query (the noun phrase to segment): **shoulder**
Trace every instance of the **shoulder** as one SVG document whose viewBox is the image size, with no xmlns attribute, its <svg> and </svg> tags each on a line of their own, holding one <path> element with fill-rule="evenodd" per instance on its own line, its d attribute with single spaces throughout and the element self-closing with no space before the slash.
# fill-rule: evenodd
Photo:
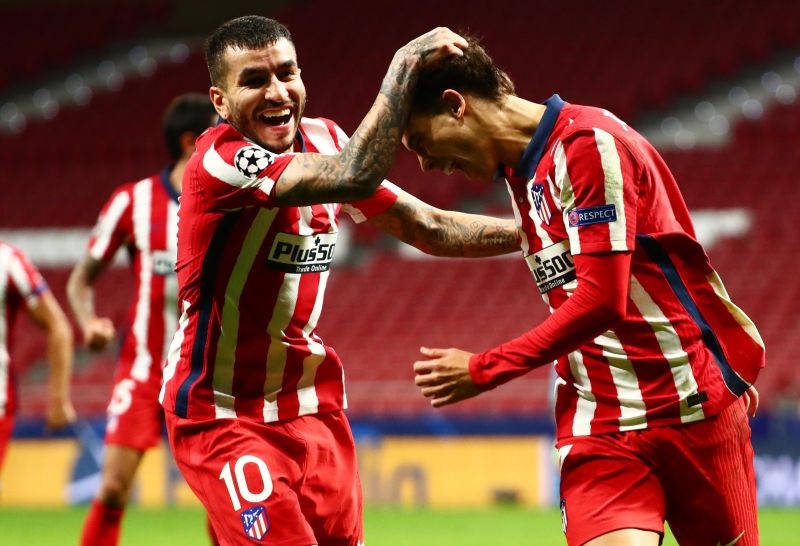
<svg viewBox="0 0 800 546">
<path fill-rule="evenodd" d="M 11 272 L 15 271 L 15 268 L 22 266 L 22 269 L 16 269 L 16 271 L 25 271 L 29 274 L 38 274 L 38 270 L 23 250 L 12 244 L 4 241 L 0 241 L 0 262 L 4 262 L 7 267 L 11 265 Z"/>
<path fill-rule="evenodd" d="M 307 118 L 303 117 L 300 126 L 303 135 L 320 153 L 327 154 L 333 154 L 338 153 L 347 142 L 349 137 L 339 126 L 336 122 L 327 118 Z"/>
<path fill-rule="evenodd" d="M 114 199 L 117 195 L 125 195 L 132 196 L 138 186 L 144 183 L 148 183 L 152 177 L 146 177 L 148 178 L 141 179 L 125 182 L 116 186 L 112 191 L 109 197 L 109 201 Z"/>
<path fill-rule="evenodd" d="M 250 180 L 273 163 L 275 158 L 281 156 L 266 149 L 247 139 L 233 127 L 228 124 L 221 124 L 205 132 L 202 139 L 198 141 L 197 153 L 200 155 L 199 166 L 212 177 L 239 185 L 245 180 Z"/>
<path fill-rule="evenodd" d="M 26 259 L 26 256 L 24 252 L 13 244 L 4 241 L 0 241 L 0 255 L 15 257 Z"/>
<path fill-rule="evenodd" d="M 628 124 L 606 109 L 594 107 L 568 104 L 564 109 L 564 113 L 567 117 L 567 122 L 560 136 L 561 142 L 569 142 L 588 137 L 595 140 L 599 134 L 607 134 L 616 139 L 625 140 L 631 137 L 636 132 Z"/>
</svg>

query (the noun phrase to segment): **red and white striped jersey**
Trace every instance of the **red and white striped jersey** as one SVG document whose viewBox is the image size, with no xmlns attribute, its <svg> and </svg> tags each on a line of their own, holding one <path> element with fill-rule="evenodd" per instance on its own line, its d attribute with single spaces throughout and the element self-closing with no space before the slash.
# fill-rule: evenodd
<svg viewBox="0 0 800 546">
<path fill-rule="evenodd" d="M 130 258 L 135 280 L 135 294 L 128 311 L 129 328 L 121 344 L 118 375 L 122 372 L 139 381 L 160 380 L 168 346 L 177 327 L 178 312 L 177 297 L 177 280 L 174 272 L 177 252 L 178 196 L 169 179 L 171 168 L 167 167 L 162 172 L 139 181 L 125 184 L 116 189 L 102 209 L 88 244 L 88 254 L 100 262 L 110 262 L 119 248 L 124 247 Z"/>
<path fill-rule="evenodd" d="M 752 321 L 733 304 L 696 238 L 689 214 L 674 178 L 658 153 L 642 136 L 606 110 L 564 103 L 556 94 L 547 101 L 545 115 L 516 169 L 506 168 L 505 175 L 522 241 L 523 253 L 545 302 L 555 311 L 578 288 L 572 256 L 583 253 L 633 252 L 626 317 L 619 324 L 557 361 L 556 408 L 557 435 L 560 441 L 569 437 L 692 422 L 714 415 L 729 405 L 753 383 L 764 362 L 764 345 Z"/>
<path fill-rule="evenodd" d="M 41 294 L 48 290 L 48 286 L 36 268 L 30 262 L 22 251 L 0 240 L 0 418 L 13 415 L 16 408 L 16 395 L 14 373 L 10 361 L 13 327 L 20 307 L 24 304 L 30 309 L 35 308 Z"/>
<path fill-rule="evenodd" d="M 179 223 L 178 265 L 179 297 L 183 309 L 179 329 L 170 348 L 161 396 L 163 407 L 181 417 L 193 419 L 238 418 L 261 422 L 273 422 L 308 414 L 328 412 L 347 407 L 342 364 L 334 350 L 323 342 L 316 331 L 336 244 L 340 211 L 346 211 L 357 223 L 385 211 L 397 200 L 396 189 L 385 181 L 372 197 L 355 203 L 280 207 L 275 204 L 274 185 L 296 153 L 309 152 L 336 154 L 348 137 L 330 120 L 302 118 L 292 153 L 275 155 L 245 139 L 231 126 L 224 123 L 203 133 L 185 171 Z"/>
</svg>

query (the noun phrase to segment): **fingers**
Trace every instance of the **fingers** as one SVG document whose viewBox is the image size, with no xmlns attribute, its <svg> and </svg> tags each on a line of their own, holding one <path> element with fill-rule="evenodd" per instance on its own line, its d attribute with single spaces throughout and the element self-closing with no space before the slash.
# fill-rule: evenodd
<svg viewBox="0 0 800 546">
<path fill-rule="evenodd" d="M 456 55 L 462 55 L 464 50 L 468 47 L 468 43 L 466 39 L 446 27 L 440 27 L 439 30 L 443 42 L 449 53 Z"/>
<path fill-rule="evenodd" d="M 416 385 L 420 387 L 435 385 L 449 380 L 442 375 L 439 360 L 428 360 L 424 361 L 417 361 L 413 363 L 414 380 Z"/>
<path fill-rule="evenodd" d="M 435 408 L 439 408 L 453 403 L 459 401 L 455 397 L 455 393 L 448 394 L 449 395 L 437 398 L 431 399 L 431 406 Z"/>
<path fill-rule="evenodd" d="M 109 318 L 101 318 L 94 321 L 88 326 L 84 334 L 87 347 L 93 351 L 99 351 L 103 349 L 112 341 L 115 334 L 113 323 Z"/>
<path fill-rule="evenodd" d="M 454 390 L 455 385 L 452 383 L 447 383 L 445 384 L 436 385 L 428 387 L 423 387 L 420 389 L 422 394 L 427 398 L 432 398 L 436 399 L 446 397 Z"/>
<path fill-rule="evenodd" d="M 55 405 L 47 411 L 46 420 L 46 429 L 51 431 L 60 429 L 65 427 L 76 420 L 76 413 L 71 403 L 61 406 Z"/>
<path fill-rule="evenodd" d="M 468 47 L 468 43 L 466 39 L 446 27 L 438 27 L 415 39 L 406 46 L 413 53 L 419 56 L 422 60 L 424 64 L 432 64 L 450 57 L 463 55 L 463 51 Z"/>
</svg>

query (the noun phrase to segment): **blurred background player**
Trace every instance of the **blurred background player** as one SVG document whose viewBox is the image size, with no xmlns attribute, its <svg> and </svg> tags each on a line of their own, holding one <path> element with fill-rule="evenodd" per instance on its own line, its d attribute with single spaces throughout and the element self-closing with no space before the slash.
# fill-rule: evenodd
<svg viewBox="0 0 800 546">
<path fill-rule="evenodd" d="M 342 210 L 358 222 L 368 221 L 430 253 L 472 256 L 501 254 L 518 247 L 514 222 L 436 210 L 381 179 L 392 164 L 417 71 L 423 65 L 460 52 L 464 40 L 445 28 L 431 31 L 397 51 L 373 107 L 350 140 L 331 120 L 303 118 L 306 96 L 291 35 L 286 27 L 269 18 L 250 16 L 231 20 L 217 29 L 207 42 L 206 55 L 212 82 L 211 99 L 224 122 L 203 135 L 187 168 L 181 207 L 177 267 L 183 313 L 168 359 L 162 396 L 171 446 L 181 472 L 207 509 L 221 540 L 231 544 L 250 544 L 253 539 L 288 545 L 354 546 L 363 544 L 362 501 L 353 436 L 342 410 L 346 408 L 342 364 L 337 354 L 316 333 Z"/>
<path fill-rule="evenodd" d="M 61 308 L 40 273 L 21 250 L 0 240 L 0 470 L 13 429 L 17 397 L 15 376 L 10 357 L 14 325 L 20 308 L 24 307 L 32 321 L 47 334 L 47 356 L 50 366 L 48 382 L 48 401 L 46 415 L 46 426 L 50 429 L 62 428 L 75 420 L 75 414 L 70 397 L 70 383 L 73 355 L 73 341 L 72 330 Z"/>
<path fill-rule="evenodd" d="M 163 411 L 158 402 L 165 351 L 177 326 L 177 283 L 174 272 L 177 240 L 178 204 L 184 168 L 195 147 L 195 139 L 216 120 L 216 113 L 207 96 L 200 94 L 185 94 L 173 99 L 163 116 L 163 131 L 166 147 L 174 162 L 158 173 L 136 182 L 124 184 L 115 190 L 103 208 L 91 236 L 85 259 L 77 265 L 70 276 L 67 289 L 71 306 L 89 349 L 96 351 L 104 349 L 114 338 L 115 329 L 111 319 L 96 315 L 94 303 L 94 285 L 120 248 L 125 248 L 131 259 L 135 281 L 135 296 L 129 308 L 130 325 L 122 340 L 111 400 L 109 404 L 100 490 L 86 517 L 81 538 L 81 546 L 115 546 L 119 540 L 121 521 L 137 469 L 145 452 L 160 442 L 163 423 Z"/>
<path fill-rule="evenodd" d="M 684 201 L 669 168 L 648 141 L 607 110 L 565 103 L 557 94 L 540 105 L 517 97 L 512 82 L 472 39 L 463 56 L 421 72 L 404 143 L 418 158 L 423 169 L 460 170 L 470 177 L 483 180 L 504 179 L 510 192 L 525 259 L 552 315 L 532 331 L 478 355 L 456 349 L 421 349 L 426 359 L 415 363 L 416 382 L 435 408 L 475 396 L 556 359 L 556 430 L 561 476 L 561 506 L 564 529 L 569 545 L 657 546 L 663 535 L 665 518 L 681 546 L 711 544 L 758 545 L 753 454 L 746 411 L 754 414 L 759 399 L 752 385 L 764 363 L 764 345 L 752 321 L 733 304 L 697 239 Z"/>
</svg>

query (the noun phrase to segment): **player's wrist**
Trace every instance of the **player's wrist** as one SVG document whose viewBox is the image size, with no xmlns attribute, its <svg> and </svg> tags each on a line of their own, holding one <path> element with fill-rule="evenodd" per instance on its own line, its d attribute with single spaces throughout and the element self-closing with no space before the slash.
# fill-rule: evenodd
<svg viewBox="0 0 800 546">
<path fill-rule="evenodd" d="M 489 376 L 486 372 L 486 366 L 485 361 L 486 357 L 486 353 L 477 353 L 470 356 L 468 363 L 468 370 L 473 383 L 481 391 L 489 390 L 494 387 L 490 383 L 491 378 Z"/>
</svg>

